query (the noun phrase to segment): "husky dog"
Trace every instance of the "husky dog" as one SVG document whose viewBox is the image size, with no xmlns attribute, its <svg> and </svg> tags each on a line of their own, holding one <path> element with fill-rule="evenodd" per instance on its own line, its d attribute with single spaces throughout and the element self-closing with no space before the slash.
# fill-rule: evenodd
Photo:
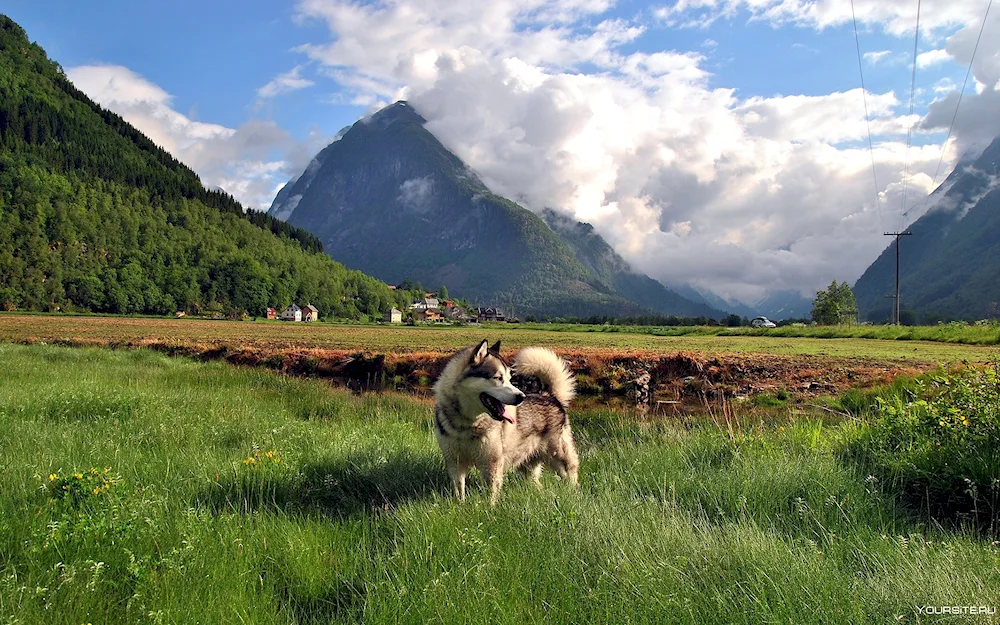
<svg viewBox="0 0 1000 625">
<path fill-rule="evenodd" d="M 459 352 L 449 361 L 434 387 L 436 401 L 434 430 L 450 476 L 454 494 L 462 501 L 465 497 L 466 477 L 473 466 L 477 468 L 490 488 L 492 505 L 497 502 L 506 470 L 518 468 L 526 470 L 538 484 L 543 465 L 547 465 L 575 485 L 578 480 L 579 461 L 565 409 L 575 393 L 575 381 L 564 360 L 546 348 L 525 348 L 518 353 L 511 368 L 500 356 L 500 341 L 488 348 L 485 340 Z M 547 390 L 526 395 L 511 384 L 511 373 L 539 378 Z"/>
</svg>

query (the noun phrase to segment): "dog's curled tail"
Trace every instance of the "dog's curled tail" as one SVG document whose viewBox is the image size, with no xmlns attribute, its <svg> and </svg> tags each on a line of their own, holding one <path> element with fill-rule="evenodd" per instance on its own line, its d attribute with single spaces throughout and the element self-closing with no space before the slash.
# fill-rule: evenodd
<svg viewBox="0 0 1000 625">
<path fill-rule="evenodd" d="M 565 408 L 576 394 L 575 379 L 569 368 L 568 363 L 549 349 L 537 347 L 529 347 L 521 350 L 514 359 L 513 367 L 515 374 L 538 377 Z"/>
</svg>

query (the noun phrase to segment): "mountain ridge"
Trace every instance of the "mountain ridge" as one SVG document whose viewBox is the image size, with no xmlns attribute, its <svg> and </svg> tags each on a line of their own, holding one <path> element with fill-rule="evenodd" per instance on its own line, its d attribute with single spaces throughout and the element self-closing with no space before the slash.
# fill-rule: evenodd
<svg viewBox="0 0 1000 625">
<path fill-rule="evenodd" d="M 720 317 L 721 311 L 685 299 L 650 278 L 634 272 L 587 224 L 562 222 L 562 236 L 541 216 L 491 192 L 471 169 L 424 128 L 425 119 L 405 101 L 399 101 L 359 121 L 318 154 L 305 173 L 283 187 L 268 212 L 318 235 L 330 256 L 391 283 L 410 278 L 428 285 L 444 284 L 453 293 L 485 304 L 507 306 L 528 314 L 629 316 L 652 313 Z"/>
<path fill-rule="evenodd" d="M 900 280 L 901 310 L 911 312 L 927 322 L 943 319 L 997 317 L 1000 302 L 1000 222 L 1000 136 L 976 158 L 964 159 L 928 199 L 933 205 L 908 228 L 912 235 L 900 238 Z M 891 243 L 855 282 L 854 290 L 862 318 L 872 321 L 884 321 L 891 316 L 891 301 L 884 297 L 894 292 L 895 270 L 895 243 Z"/>
</svg>

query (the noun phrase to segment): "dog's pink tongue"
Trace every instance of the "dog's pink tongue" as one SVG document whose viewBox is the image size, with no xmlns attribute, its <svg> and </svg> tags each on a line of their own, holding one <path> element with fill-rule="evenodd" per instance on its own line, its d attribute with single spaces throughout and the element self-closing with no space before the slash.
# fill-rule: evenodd
<svg viewBox="0 0 1000 625">
<path fill-rule="evenodd" d="M 505 405 L 503 415 L 502 415 L 504 420 L 514 425 L 516 416 L 516 411 L 514 407 Z"/>
</svg>

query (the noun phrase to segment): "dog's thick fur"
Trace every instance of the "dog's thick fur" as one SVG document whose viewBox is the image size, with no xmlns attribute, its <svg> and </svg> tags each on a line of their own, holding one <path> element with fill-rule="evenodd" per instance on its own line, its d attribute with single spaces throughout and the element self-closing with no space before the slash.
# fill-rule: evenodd
<svg viewBox="0 0 1000 625">
<path fill-rule="evenodd" d="M 518 353 L 511 368 L 501 356 L 499 341 L 488 349 L 486 340 L 458 352 L 448 363 L 434 386 L 436 400 L 434 430 L 450 476 L 454 494 L 464 501 L 466 478 L 472 467 L 477 467 L 491 490 L 491 503 L 497 503 L 505 472 L 517 468 L 527 470 L 538 484 L 543 465 L 547 465 L 575 485 L 578 480 L 579 461 L 565 409 L 575 394 L 575 381 L 565 362 L 552 351 L 542 348 L 525 348 Z M 539 378 L 545 388 L 540 393 L 525 394 L 511 384 L 511 373 Z"/>
</svg>

